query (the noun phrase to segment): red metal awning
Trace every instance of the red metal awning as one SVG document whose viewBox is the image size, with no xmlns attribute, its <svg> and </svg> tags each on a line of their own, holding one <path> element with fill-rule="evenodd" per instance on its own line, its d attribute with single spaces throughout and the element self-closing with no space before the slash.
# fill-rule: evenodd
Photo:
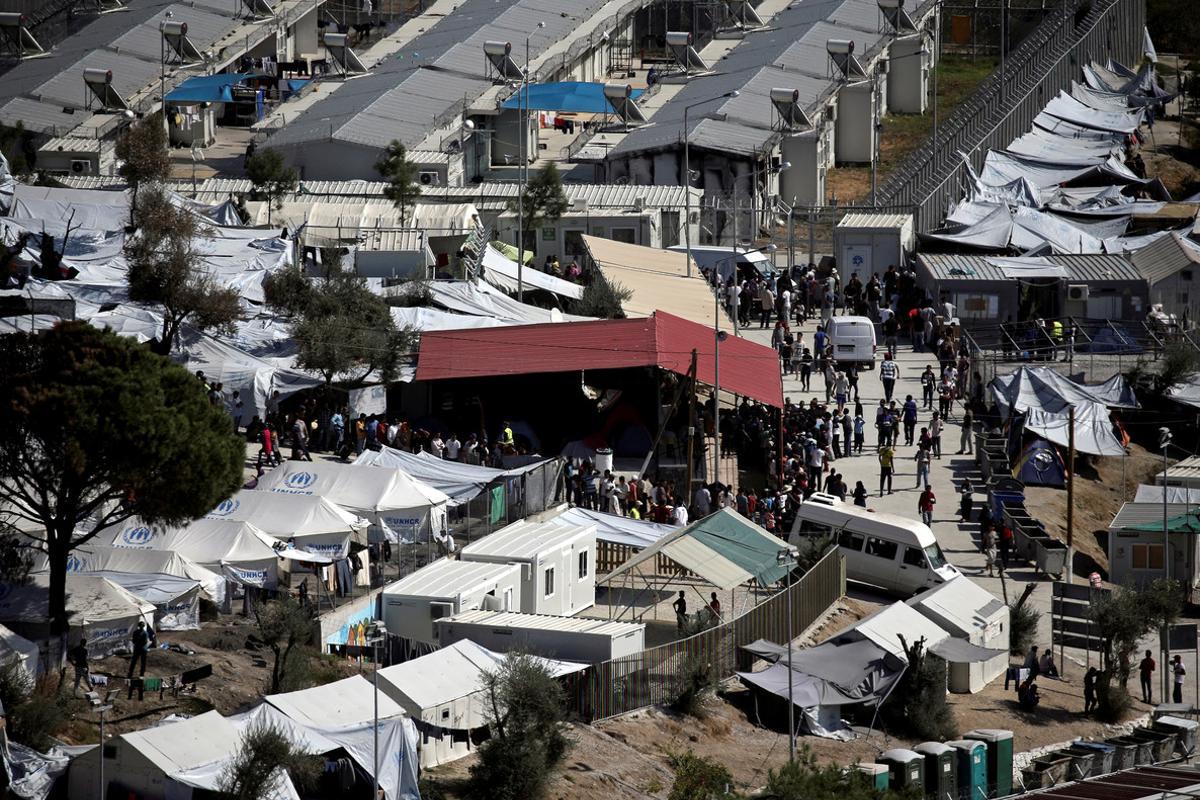
<svg viewBox="0 0 1200 800">
<path fill-rule="evenodd" d="M 418 381 L 655 366 L 683 375 L 689 371 L 692 350 L 697 350 L 697 380 L 710 385 L 714 383 L 714 329 L 659 311 L 647 318 L 527 325 L 422 333 L 416 375 Z M 730 335 L 720 345 L 720 388 L 777 407 L 782 405 L 782 378 L 777 354 L 772 348 Z"/>
</svg>

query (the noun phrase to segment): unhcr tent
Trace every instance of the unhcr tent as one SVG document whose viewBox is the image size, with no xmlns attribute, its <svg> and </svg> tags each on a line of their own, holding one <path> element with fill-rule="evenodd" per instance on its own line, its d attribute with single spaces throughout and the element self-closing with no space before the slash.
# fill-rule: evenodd
<svg viewBox="0 0 1200 800">
<path fill-rule="evenodd" d="M 358 466 L 379 466 L 402 470 L 418 480 L 448 495 L 451 505 L 460 505 L 468 502 L 481 493 L 491 484 L 506 475 L 504 471 L 487 467 L 442 459 L 425 452 L 412 453 L 384 446 L 379 451 L 365 450 L 352 464 Z"/>
<path fill-rule="evenodd" d="M 373 541 L 409 542 L 430 540 L 432 534 L 439 534 L 447 528 L 446 511 L 450 498 L 444 493 L 415 479 L 400 469 L 349 465 L 330 462 L 289 462 L 269 471 L 260 478 L 256 490 L 286 495 L 322 497 L 354 513 L 367 517 L 372 524 L 368 534 Z"/>
<path fill-rule="evenodd" d="M 202 566 L 177 552 L 162 550 L 133 549 L 129 547 L 115 547 L 90 541 L 73 549 L 68 565 L 68 571 L 75 574 L 98 574 L 108 577 L 108 573 L 134 575 L 161 575 L 198 583 L 203 594 L 211 601 L 223 606 L 225 595 L 225 578 L 218 572 Z M 48 570 L 48 559 L 40 551 L 33 567 L 34 571 Z"/>
<path fill-rule="evenodd" d="M 380 690 L 401 706 L 415 722 L 420 736 L 420 765 L 426 768 L 458 759 L 472 752 L 471 733 L 488 725 L 487 700 L 483 692 L 484 672 L 496 672 L 505 657 L 465 638 L 424 656 L 379 670 Z M 535 657 L 555 678 L 584 670 L 585 664 Z"/>
<path fill-rule="evenodd" d="M 97 798 L 101 756 L 104 760 L 104 797 L 127 796 L 184 800 L 199 796 L 206 797 L 219 790 L 219 781 L 229 761 L 240 749 L 241 733 L 230 721 L 214 710 L 185 720 L 174 718 L 156 726 L 114 737 L 102 747 L 94 747 L 72 761 L 68 774 L 69 786 L 67 794 L 73 798 Z M 286 772 L 281 770 L 270 786 L 263 800 L 298 800 L 298 795 Z"/>
<path fill-rule="evenodd" d="M 306 495 L 286 495 L 244 489 L 221 503 L 207 515 L 207 519 L 249 523 L 259 530 L 282 541 L 292 541 L 298 549 L 331 556 L 347 553 L 351 538 L 369 526 L 368 521 L 349 512 L 324 498 Z"/>
<path fill-rule="evenodd" d="M 563 511 L 557 518 L 568 524 L 581 525 L 595 525 L 597 540 L 640 549 L 650 546 L 663 537 L 678 530 L 676 526 L 637 520 L 603 512 L 574 507 Z"/>
<path fill-rule="evenodd" d="M 753 580 L 761 587 L 770 586 L 788 575 L 788 568 L 779 565 L 778 554 L 786 546 L 784 542 L 727 507 L 662 537 L 608 575 L 603 582 L 609 584 L 618 577 L 636 573 L 637 567 L 656 558 L 660 553 L 720 589 L 728 590 Z"/>
<path fill-rule="evenodd" d="M 86 636 L 88 653 L 93 657 L 107 656 L 119 648 L 129 647 L 129 634 L 139 620 L 153 626 L 155 607 L 104 577 L 67 574 L 66 579 L 66 608 L 71 628 L 70 641 L 75 642 L 82 636 Z M 19 634 L 36 642 L 49 637 L 49 575 L 35 573 L 27 584 L 0 584 L 0 622 Z"/>
<path fill-rule="evenodd" d="M 998 376 L 990 383 L 993 398 L 1006 417 L 1011 411 L 1021 412 L 1031 409 L 1054 413 L 1065 411 L 1071 405 L 1081 406 L 1096 402 L 1110 408 L 1136 408 L 1140 407 L 1133 389 L 1123 376 L 1118 375 L 1100 384 L 1086 384 L 1069 379 L 1046 367 L 1022 367 L 1007 375 Z"/>
<path fill-rule="evenodd" d="M 210 570 L 219 571 L 228 579 L 241 584 L 258 588 L 273 589 L 277 584 L 277 554 L 266 534 L 249 523 L 207 519 L 197 520 L 181 528 L 168 528 L 147 524 L 133 517 L 108 535 L 107 531 L 101 532 L 99 538 L 115 547 L 170 551 L 179 553 Z"/>
<path fill-rule="evenodd" d="M 1062 488 L 1066 483 L 1066 468 L 1062 459 L 1057 450 L 1045 440 L 1037 439 L 1026 446 L 1014 465 L 1012 476 L 1026 485 L 1047 486 Z"/>
<path fill-rule="evenodd" d="M 15 657 L 29 676 L 34 677 L 40 675 L 40 659 L 38 647 L 31 641 L 15 633 L 5 626 L 0 625 L 0 663 L 5 663 Z"/>
</svg>

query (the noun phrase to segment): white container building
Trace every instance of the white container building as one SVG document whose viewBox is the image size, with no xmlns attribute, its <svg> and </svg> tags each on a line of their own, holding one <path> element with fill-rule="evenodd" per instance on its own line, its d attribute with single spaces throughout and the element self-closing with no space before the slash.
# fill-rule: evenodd
<svg viewBox="0 0 1200 800">
<path fill-rule="evenodd" d="M 389 634 L 406 640 L 412 645 L 425 645 L 425 650 L 436 645 L 434 621 L 464 612 L 484 608 L 500 611 L 518 611 L 522 608 L 520 587 L 521 567 L 515 564 L 500 564 L 443 559 L 430 564 L 385 588 L 382 594 L 382 616 Z"/>
<path fill-rule="evenodd" d="M 496 652 L 506 652 L 516 648 L 543 657 L 576 662 L 597 663 L 641 652 L 645 645 L 645 624 L 585 618 L 478 610 L 465 612 L 435 621 L 436 638 L 442 648 L 465 638 Z"/>
<path fill-rule="evenodd" d="M 1010 614 L 1008 606 L 981 586 L 963 575 L 920 594 L 907 601 L 911 607 L 956 638 L 965 639 L 973 645 L 998 651 L 995 656 L 985 661 L 961 662 L 950 661 L 948 681 L 950 691 L 960 693 L 973 693 L 982 690 L 988 683 L 1004 673 L 1008 665 L 1008 653 Z"/>
<path fill-rule="evenodd" d="M 519 521 L 466 546 L 461 551 L 460 558 L 464 561 L 519 565 L 521 570 L 521 598 L 520 609 L 530 613 L 571 616 L 595 604 L 596 526 L 572 524 L 555 518 L 544 522 Z"/>
</svg>

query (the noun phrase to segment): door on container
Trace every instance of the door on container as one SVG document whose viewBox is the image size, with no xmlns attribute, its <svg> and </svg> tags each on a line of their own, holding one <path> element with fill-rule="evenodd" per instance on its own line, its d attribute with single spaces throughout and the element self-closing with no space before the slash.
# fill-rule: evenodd
<svg viewBox="0 0 1200 800">
<path fill-rule="evenodd" d="M 513 592 L 512 588 L 505 588 L 503 595 L 503 610 L 507 612 L 512 610 L 512 602 Z"/>
<path fill-rule="evenodd" d="M 1111 320 L 1119 320 L 1123 318 L 1121 311 L 1121 297 L 1117 295 L 1089 295 L 1086 302 L 1086 315 L 1088 319 Z"/>
<path fill-rule="evenodd" d="M 840 267 L 843 285 L 848 281 L 851 274 L 857 272 L 861 281 L 865 284 L 869 281 L 872 270 L 872 248 L 868 245 L 845 245 L 842 249 L 842 261 Z"/>
</svg>

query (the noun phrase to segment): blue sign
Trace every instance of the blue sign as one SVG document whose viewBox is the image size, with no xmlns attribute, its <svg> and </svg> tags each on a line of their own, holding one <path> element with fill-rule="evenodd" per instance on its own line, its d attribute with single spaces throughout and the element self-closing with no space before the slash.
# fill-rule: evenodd
<svg viewBox="0 0 1200 800">
<path fill-rule="evenodd" d="M 297 490 L 310 488 L 316 481 L 318 476 L 309 472 L 300 471 L 288 475 L 284 481 L 284 486 L 288 488 Z"/>
<path fill-rule="evenodd" d="M 240 501 L 231 498 L 224 501 L 220 504 L 211 512 L 209 516 L 225 517 L 229 516 L 237 510 L 240 506 Z"/>
</svg>

